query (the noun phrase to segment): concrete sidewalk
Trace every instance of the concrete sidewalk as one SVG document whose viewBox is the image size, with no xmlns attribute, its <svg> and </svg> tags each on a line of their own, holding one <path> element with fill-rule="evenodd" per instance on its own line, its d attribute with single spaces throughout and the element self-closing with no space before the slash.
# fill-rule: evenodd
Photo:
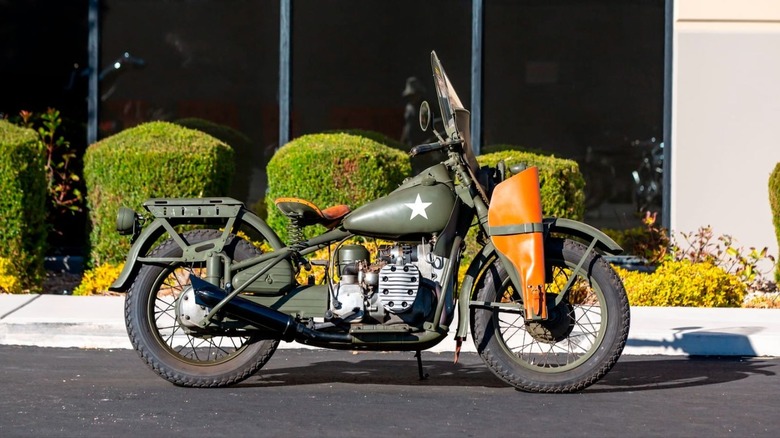
<svg viewBox="0 0 780 438">
<path fill-rule="evenodd" d="M 629 339 L 623 354 L 636 355 L 699 355 L 780 356 L 780 309 L 669 308 L 633 307 Z M 132 348 L 127 336 L 124 324 L 124 297 L 40 295 L 0 295 L 0 344 L 57 347 L 98 348 L 108 349 L 121 348 Z M 431 350 L 441 352 L 454 351 L 455 344 L 451 336 Z M 297 343 L 283 343 L 280 348 L 311 348 Z M 470 338 L 463 346 L 463 351 L 475 351 Z"/>
</svg>

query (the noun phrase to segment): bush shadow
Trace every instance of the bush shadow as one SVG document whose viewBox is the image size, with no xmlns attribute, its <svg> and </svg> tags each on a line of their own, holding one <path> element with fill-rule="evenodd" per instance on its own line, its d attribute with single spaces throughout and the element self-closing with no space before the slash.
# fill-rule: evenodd
<svg viewBox="0 0 780 438">
<path fill-rule="evenodd" d="M 767 359 L 734 356 L 724 357 L 702 356 L 650 358 L 639 356 L 624 356 L 604 378 L 585 392 L 593 393 L 629 392 L 686 388 L 720 384 L 742 380 L 755 375 L 776 376 L 780 363 Z"/>
</svg>

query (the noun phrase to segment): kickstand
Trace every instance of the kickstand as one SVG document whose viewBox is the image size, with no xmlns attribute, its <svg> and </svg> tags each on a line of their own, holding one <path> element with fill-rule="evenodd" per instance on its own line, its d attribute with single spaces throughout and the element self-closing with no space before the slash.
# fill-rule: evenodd
<svg viewBox="0 0 780 438">
<path fill-rule="evenodd" d="M 420 380 L 425 380 L 430 376 L 426 373 L 424 373 L 421 356 L 421 351 L 417 350 L 415 356 L 417 360 L 418 370 Z"/>
</svg>

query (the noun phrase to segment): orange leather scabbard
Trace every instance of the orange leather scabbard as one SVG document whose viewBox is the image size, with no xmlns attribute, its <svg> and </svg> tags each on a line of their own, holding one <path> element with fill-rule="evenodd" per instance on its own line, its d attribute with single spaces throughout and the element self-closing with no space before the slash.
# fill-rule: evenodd
<svg viewBox="0 0 780 438">
<path fill-rule="evenodd" d="M 513 282 L 521 291 L 526 320 L 547 319 L 544 284 L 545 278 L 543 230 L 538 171 L 537 167 L 530 167 L 495 186 L 491 199 L 488 214 L 488 222 L 492 241 Z"/>
</svg>

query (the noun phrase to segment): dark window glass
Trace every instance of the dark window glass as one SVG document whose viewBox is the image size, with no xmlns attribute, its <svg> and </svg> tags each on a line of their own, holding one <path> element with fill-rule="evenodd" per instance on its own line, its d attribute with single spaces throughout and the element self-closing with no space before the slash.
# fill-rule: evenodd
<svg viewBox="0 0 780 438">
<path fill-rule="evenodd" d="M 0 82 L 3 86 L 0 102 L 0 116 L 14 117 L 22 110 L 43 112 L 50 107 L 59 109 L 68 126 L 83 124 L 86 117 L 86 78 L 79 75 L 86 66 L 87 52 L 87 1 L 65 2 L 58 0 L 28 0 L 24 1 L 0 1 Z M 83 148 L 83 133 L 70 132 L 70 139 L 78 148 Z"/>
<path fill-rule="evenodd" d="M 140 123 L 153 120 L 175 121 L 186 118 L 199 118 L 235 129 L 251 141 L 250 151 L 241 151 L 237 160 L 238 171 L 252 174 L 244 201 L 254 202 L 264 195 L 264 169 L 268 153 L 272 152 L 278 137 L 278 79 L 279 1 L 221 0 L 181 0 L 177 1 L 137 0 L 106 0 L 101 11 L 101 61 L 105 69 L 101 83 L 100 122 L 100 136 L 104 137 Z M 111 68 L 115 61 L 119 62 L 119 69 Z"/>
<path fill-rule="evenodd" d="M 631 171 L 638 170 L 649 145 L 632 145 L 633 141 L 660 140 L 662 132 L 663 104 L 663 82 L 664 2 L 660 0 L 537 0 L 531 1 L 485 0 L 483 115 L 483 152 L 491 145 L 514 144 L 577 160 L 586 178 L 586 220 L 597 225 L 611 227 L 626 227 L 637 223 L 635 189 Z M 661 177 L 650 172 L 641 176 L 645 183 L 653 176 L 660 185 Z M 655 211 L 660 210 L 660 196 L 655 205 L 645 207 Z"/>
<path fill-rule="evenodd" d="M 337 129 L 361 129 L 377 131 L 399 141 L 404 128 L 405 110 L 408 100 L 403 95 L 409 78 L 416 77 L 420 82 L 411 81 L 409 86 L 414 89 L 425 89 L 421 95 L 434 104 L 435 98 L 430 63 L 430 53 L 434 49 L 442 61 L 451 80 L 468 107 L 470 101 L 471 29 L 471 0 L 399 1 L 330 0 L 294 0 L 293 5 L 292 136 Z M 415 116 L 410 131 L 410 143 L 422 142 Z M 414 103 L 415 112 L 419 103 Z"/>
</svg>

